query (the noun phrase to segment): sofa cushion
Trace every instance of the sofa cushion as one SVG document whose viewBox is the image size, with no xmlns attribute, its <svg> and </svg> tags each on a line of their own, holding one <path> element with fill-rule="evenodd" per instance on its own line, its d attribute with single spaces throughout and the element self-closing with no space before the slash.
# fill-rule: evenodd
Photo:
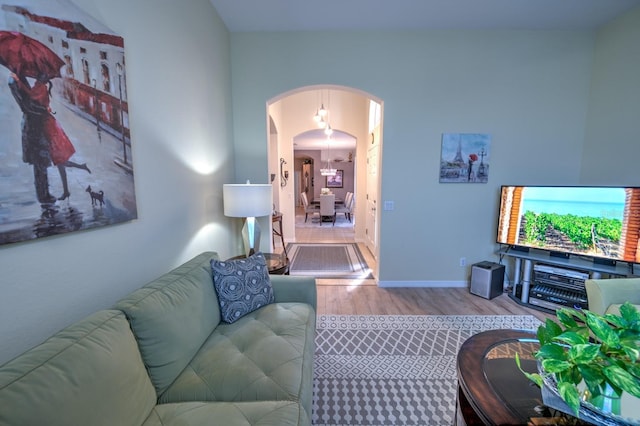
<svg viewBox="0 0 640 426">
<path fill-rule="evenodd" d="M 299 400 L 310 417 L 311 410 L 313 361 L 315 327 L 315 313 L 312 307 L 305 303 L 278 303 L 268 305 L 245 316 L 233 324 L 221 323 L 207 340 L 187 367 L 159 399 L 163 403 L 187 401 L 229 401 L 282 400 Z"/>
<path fill-rule="evenodd" d="M 125 312 L 139 345 L 142 356 L 158 394 L 162 394 L 187 365 L 220 321 L 220 312 L 212 282 L 210 262 L 217 254 L 209 252 L 201 254 L 168 273 L 137 290 L 116 304 L 115 308 Z"/>
<path fill-rule="evenodd" d="M 17 357 L 0 368 L 0 425 L 45 425 L 49 426 L 88 425 L 112 425 L 141 424 L 152 411 L 157 397 L 143 363 L 135 340 L 125 316 L 119 311 L 100 311 L 59 332 L 40 345 Z"/>
<path fill-rule="evenodd" d="M 241 402 L 237 403 L 215 402 L 190 402 L 158 405 L 153 411 L 143 426 L 179 426 L 221 424 L 228 426 L 266 426 L 311 425 L 299 403 L 290 401 L 264 401 L 262 402 Z"/>
<path fill-rule="evenodd" d="M 221 261 L 215 259 L 211 260 L 212 275 L 220 306 L 222 320 L 228 323 L 232 323 L 248 313 L 273 302 L 274 296 L 264 255 L 259 252 L 247 258 Z"/>
</svg>

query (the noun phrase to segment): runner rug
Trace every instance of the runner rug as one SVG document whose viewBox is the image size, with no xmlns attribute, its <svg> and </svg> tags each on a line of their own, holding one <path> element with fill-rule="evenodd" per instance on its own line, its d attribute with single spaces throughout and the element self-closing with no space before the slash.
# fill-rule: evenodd
<svg viewBox="0 0 640 426">
<path fill-rule="evenodd" d="M 314 374 L 313 425 L 452 425 L 456 408 L 457 379 L 456 355 L 461 344 L 472 335 L 489 329 L 538 329 L 539 320 L 529 315 L 446 316 L 384 315 L 360 316 L 318 315 Z"/>
<path fill-rule="evenodd" d="M 371 271 L 357 245 L 353 243 L 325 243 L 321 244 L 303 243 L 292 243 L 287 246 L 287 251 L 290 262 L 290 275 L 297 275 L 312 276 L 320 278 L 334 278 L 361 279 L 372 278 Z"/>
</svg>

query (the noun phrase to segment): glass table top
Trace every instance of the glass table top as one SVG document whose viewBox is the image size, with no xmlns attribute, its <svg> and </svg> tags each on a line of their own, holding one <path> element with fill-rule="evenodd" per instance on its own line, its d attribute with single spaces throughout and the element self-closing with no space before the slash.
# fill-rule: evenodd
<svg viewBox="0 0 640 426">
<path fill-rule="evenodd" d="M 524 425 L 532 418 L 549 415 L 548 410 L 543 404 L 540 389 L 520 372 L 515 361 L 515 353 L 519 355 L 522 367 L 526 372 L 537 373 L 537 363 L 532 354 L 540 347 L 535 339 L 518 339 L 516 340 L 506 340 L 493 345 L 485 354 L 482 365 L 484 375 L 488 383 L 495 393 L 516 417 L 521 419 Z"/>
</svg>

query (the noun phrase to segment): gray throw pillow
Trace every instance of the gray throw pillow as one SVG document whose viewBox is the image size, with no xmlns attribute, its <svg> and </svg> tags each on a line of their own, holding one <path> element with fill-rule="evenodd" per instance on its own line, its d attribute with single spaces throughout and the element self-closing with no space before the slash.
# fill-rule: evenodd
<svg viewBox="0 0 640 426">
<path fill-rule="evenodd" d="M 217 293 L 221 311 L 222 321 L 229 323 L 233 323 L 243 316 L 261 307 L 274 302 L 273 292 L 264 255 L 259 252 L 247 258 L 222 261 L 212 259 L 211 264 L 214 287 Z"/>
</svg>

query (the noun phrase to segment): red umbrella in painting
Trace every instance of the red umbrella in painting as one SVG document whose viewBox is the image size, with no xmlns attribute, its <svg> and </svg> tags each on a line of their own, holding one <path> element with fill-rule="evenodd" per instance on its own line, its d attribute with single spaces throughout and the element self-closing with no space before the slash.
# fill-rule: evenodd
<svg viewBox="0 0 640 426">
<path fill-rule="evenodd" d="M 0 31 L 0 63 L 19 76 L 37 78 L 40 76 L 44 76 L 50 79 L 61 76 L 60 69 L 64 64 L 63 60 L 58 57 L 53 51 L 39 41 L 18 32 L 4 31 Z"/>
</svg>

